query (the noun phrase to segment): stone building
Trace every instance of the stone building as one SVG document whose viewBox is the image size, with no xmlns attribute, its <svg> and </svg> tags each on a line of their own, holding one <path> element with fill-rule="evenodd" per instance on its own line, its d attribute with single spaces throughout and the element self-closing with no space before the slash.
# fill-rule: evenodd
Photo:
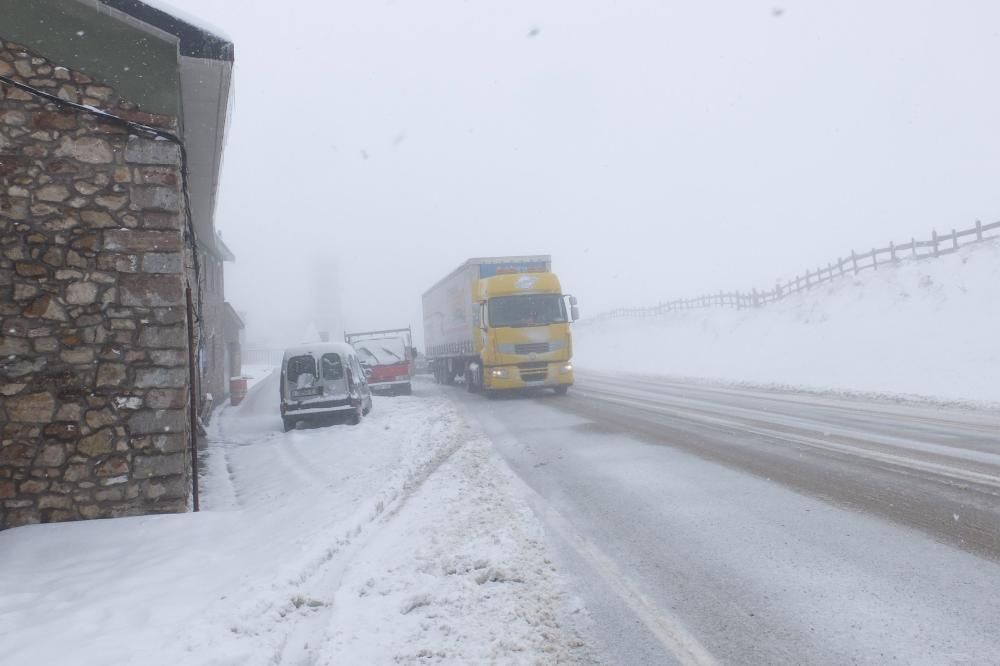
<svg viewBox="0 0 1000 666">
<path fill-rule="evenodd" d="M 205 289 L 205 267 L 224 255 L 216 241 L 213 214 L 229 98 L 233 44 L 205 29 L 134 0 L 0 0 L 0 263 L 0 529 L 31 523 L 187 510 L 191 496 L 192 414 L 197 414 L 203 394 L 196 361 L 202 352 L 204 312 L 223 308 L 221 290 Z"/>
<path fill-rule="evenodd" d="M 215 236 L 215 252 L 202 251 L 201 256 L 201 265 L 203 274 L 202 291 L 204 305 L 202 310 L 201 329 L 202 335 L 199 364 L 202 381 L 202 394 L 212 397 L 208 406 L 220 404 L 229 391 L 230 374 L 227 365 L 225 300 L 224 281 L 224 263 L 235 261 L 235 257 L 219 236 Z"/>
<path fill-rule="evenodd" d="M 224 305 L 223 326 L 223 331 L 225 342 L 225 356 L 224 361 L 225 381 L 227 386 L 232 378 L 242 376 L 242 353 L 245 325 L 239 314 L 228 301 Z"/>
</svg>

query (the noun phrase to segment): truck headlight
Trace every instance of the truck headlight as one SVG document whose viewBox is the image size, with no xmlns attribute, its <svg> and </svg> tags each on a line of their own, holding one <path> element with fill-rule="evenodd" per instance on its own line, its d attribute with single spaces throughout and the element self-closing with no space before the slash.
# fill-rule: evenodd
<svg viewBox="0 0 1000 666">
<path fill-rule="evenodd" d="M 573 372 L 573 367 L 572 363 L 566 363 L 561 366 L 559 370 L 560 374 L 567 374 Z"/>
<path fill-rule="evenodd" d="M 505 368 L 494 368 L 489 371 L 492 378 L 508 378 L 508 370 Z"/>
</svg>

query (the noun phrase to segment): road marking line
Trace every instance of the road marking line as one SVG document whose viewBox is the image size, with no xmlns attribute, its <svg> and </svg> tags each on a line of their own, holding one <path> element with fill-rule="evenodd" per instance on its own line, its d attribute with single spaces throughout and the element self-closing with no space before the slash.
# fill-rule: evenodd
<svg viewBox="0 0 1000 666">
<path fill-rule="evenodd" d="M 586 539 L 555 509 L 514 471 L 493 444 L 494 455 L 508 471 L 513 484 L 518 486 L 542 521 L 543 525 L 553 529 L 590 566 L 642 622 L 663 646 L 670 653 L 684 666 L 714 666 L 718 663 L 705 646 L 686 630 L 677 618 L 656 605 L 629 577 L 625 575 L 614 561 L 592 542 Z"/>
<path fill-rule="evenodd" d="M 778 440 L 850 455 L 855 457 L 899 466 L 961 481 L 1000 488 L 1000 478 L 991 474 L 969 470 L 941 463 L 920 460 L 889 453 L 873 451 L 860 446 L 821 440 L 809 436 L 758 426 L 753 426 L 741 421 L 671 405 L 662 405 L 643 398 L 626 399 L 610 397 L 616 394 L 609 391 L 576 391 L 579 396 L 595 400 L 629 407 L 684 419 L 690 423 L 729 428 Z M 646 404 L 635 404 L 639 399 Z"/>
</svg>

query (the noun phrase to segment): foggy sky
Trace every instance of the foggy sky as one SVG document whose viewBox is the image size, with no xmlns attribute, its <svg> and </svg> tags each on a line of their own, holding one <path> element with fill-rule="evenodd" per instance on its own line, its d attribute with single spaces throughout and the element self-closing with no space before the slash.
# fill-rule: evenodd
<svg viewBox="0 0 1000 666">
<path fill-rule="evenodd" d="M 348 329 L 412 326 L 420 335 L 420 294 L 469 256 L 550 253 L 566 292 L 578 295 L 584 314 L 729 288 L 764 288 L 844 252 L 1000 218 L 996 194 L 1000 167 L 1000 93 L 994 71 L 1000 59 L 1000 4 L 993 2 L 650 2 L 258 2 L 226 0 L 170 0 L 171 4 L 222 28 L 236 44 L 235 92 L 216 223 L 238 258 L 226 271 L 228 300 L 247 315 L 249 341 L 294 342 L 325 301 L 336 304 Z M 316 298 L 316 264 L 335 264 L 339 296 Z"/>
</svg>

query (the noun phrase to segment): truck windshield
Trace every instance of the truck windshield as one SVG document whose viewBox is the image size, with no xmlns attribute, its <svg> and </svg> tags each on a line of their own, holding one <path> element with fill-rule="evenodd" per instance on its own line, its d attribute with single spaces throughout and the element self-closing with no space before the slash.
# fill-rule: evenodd
<svg viewBox="0 0 1000 666">
<path fill-rule="evenodd" d="M 557 294 L 533 294 L 490 298 L 488 305 L 490 325 L 494 327 L 515 327 L 538 326 L 556 323 L 567 323 L 567 318 L 565 306 L 562 296 Z"/>
</svg>

